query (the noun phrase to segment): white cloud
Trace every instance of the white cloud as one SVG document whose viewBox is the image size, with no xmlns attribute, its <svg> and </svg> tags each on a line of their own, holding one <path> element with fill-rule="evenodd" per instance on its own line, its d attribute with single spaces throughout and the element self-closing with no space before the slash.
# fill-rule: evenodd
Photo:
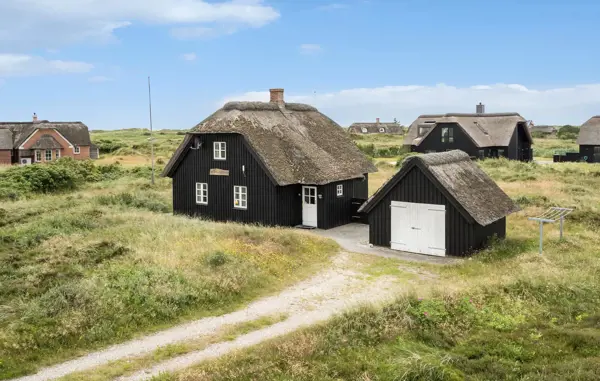
<svg viewBox="0 0 600 381">
<path fill-rule="evenodd" d="M 113 81 L 113 78 L 105 76 L 93 76 L 88 78 L 88 82 L 95 83 L 101 83 L 106 82 Z"/>
<path fill-rule="evenodd" d="M 107 41 L 114 39 L 114 32 L 128 26 L 138 24 L 193 28 L 220 25 L 225 25 L 227 30 L 237 30 L 244 27 L 261 27 L 277 19 L 280 15 L 274 8 L 264 4 L 262 0 L 230 0 L 218 2 L 197 0 L 85 0 L 1 0 L 0 5 L 0 46 L 20 47 L 25 49 L 35 46 L 47 48 L 55 48 L 60 45 L 88 40 Z M 176 28 L 173 33 L 178 33 Z"/>
<path fill-rule="evenodd" d="M 31 76 L 51 74 L 85 73 L 92 70 L 94 66 L 89 63 L 76 61 L 48 60 L 42 57 L 18 54 L 0 54 L 0 77 Z"/>
<path fill-rule="evenodd" d="M 195 61 L 197 59 L 197 55 L 194 53 L 186 53 L 181 55 L 181 58 L 186 61 Z"/>
<path fill-rule="evenodd" d="M 319 6 L 317 8 L 318 10 L 327 11 L 337 10 L 347 8 L 347 4 L 337 3 L 330 3 L 330 4 Z"/>
<path fill-rule="evenodd" d="M 229 35 L 233 34 L 239 30 L 239 26 L 230 25 L 226 26 L 222 25 L 221 26 L 211 27 L 198 26 L 188 27 L 182 27 L 172 28 L 170 32 L 171 36 L 175 38 L 183 40 L 200 39 L 206 39 Z"/>
<path fill-rule="evenodd" d="M 475 112 L 475 105 L 480 102 L 486 104 L 486 112 L 519 112 L 522 116 L 539 124 L 580 124 L 593 115 L 599 114 L 600 104 L 600 83 L 545 89 L 531 89 L 519 84 L 504 84 L 482 85 L 467 87 L 458 87 L 441 84 L 433 86 L 389 86 L 374 88 L 356 88 L 326 93 L 285 95 L 286 101 L 312 104 L 342 125 L 347 125 L 357 121 L 369 121 L 379 117 L 383 120 L 391 120 L 396 117 L 402 124 L 408 125 L 421 113 Z M 225 101 L 233 100 L 248 101 L 252 100 L 269 101 L 269 92 L 250 92 L 236 96 L 228 97 Z"/>
<path fill-rule="evenodd" d="M 314 54 L 318 53 L 322 51 L 322 47 L 320 45 L 316 44 L 304 44 L 300 45 L 300 52 L 303 54 Z"/>
</svg>

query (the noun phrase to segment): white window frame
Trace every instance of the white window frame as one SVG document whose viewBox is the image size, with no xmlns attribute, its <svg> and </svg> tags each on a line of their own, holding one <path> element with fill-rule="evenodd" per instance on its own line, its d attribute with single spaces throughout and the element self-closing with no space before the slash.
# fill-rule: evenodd
<svg viewBox="0 0 600 381">
<path fill-rule="evenodd" d="M 208 205 L 208 184 L 206 183 L 196 183 L 196 204 L 203 205 Z"/>
<path fill-rule="evenodd" d="M 60 149 L 56 149 L 55 152 L 55 156 L 56 160 L 60 159 L 61 155 Z"/>
<path fill-rule="evenodd" d="M 52 150 L 50 149 L 46 149 L 44 155 L 45 162 L 46 161 L 52 161 Z"/>
<path fill-rule="evenodd" d="M 214 160 L 226 160 L 226 143 L 224 142 L 213 142 L 213 156 Z"/>
<path fill-rule="evenodd" d="M 247 204 L 248 196 L 247 187 L 245 186 L 236 186 L 238 185 L 234 186 L 234 208 L 239 209 L 247 209 Z"/>
<path fill-rule="evenodd" d="M 35 150 L 34 154 L 34 158 L 35 162 L 41 162 L 42 160 L 42 155 L 40 150 Z"/>
<path fill-rule="evenodd" d="M 80 154 L 80 147 L 78 146 L 74 146 L 74 154 Z"/>
<path fill-rule="evenodd" d="M 336 188 L 336 193 L 338 197 L 344 196 L 343 195 L 343 184 L 338 184 Z"/>
<path fill-rule="evenodd" d="M 385 129 L 386 128 L 380 127 L 379 130 L 380 133 L 385 133 L 386 132 Z"/>
<path fill-rule="evenodd" d="M 364 135 L 365 134 L 368 132 L 367 128 L 363 127 L 362 129 L 361 127 L 361 131 Z"/>
</svg>

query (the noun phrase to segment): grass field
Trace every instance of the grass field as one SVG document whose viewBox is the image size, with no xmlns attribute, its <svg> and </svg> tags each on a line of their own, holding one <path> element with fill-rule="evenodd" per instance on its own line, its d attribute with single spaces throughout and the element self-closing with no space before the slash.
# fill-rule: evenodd
<svg viewBox="0 0 600 381">
<path fill-rule="evenodd" d="M 41 366 L 57 362 L 105 345 L 123 341 L 139 333 L 160 329 L 179 322 L 233 310 L 260 296 L 277 291 L 322 268 L 337 249 L 334 243 L 296 230 L 206 222 L 171 215 L 170 179 L 159 178 L 155 186 L 150 186 L 147 168 L 138 171 L 115 170 L 112 179 L 77 183 L 72 188 L 48 194 L 29 192 L 17 193 L 18 201 L 3 200 L 0 209 L 0 380 L 31 372 Z M 50 173 L 58 173 L 60 179 L 73 165 L 67 159 L 64 164 L 16 168 L 20 174 L 39 174 L 30 181 L 45 179 Z M 0 191 L 7 180 L 0 175 Z M 23 180 L 10 171 L 13 179 Z"/>
<path fill-rule="evenodd" d="M 278 290 L 326 266 L 337 247 L 330 242 L 297 231 L 208 222 L 171 215 L 170 180 L 159 178 L 154 186 L 149 185 L 149 144 L 146 130 L 93 132 L 92 139 L 108 150 L 95 164 L 78 164 L 64 160 L 62 165 L 32 166 L 18 171 L 2 168 L 0 176 L 0 379 L 10 378 L 110 344 L 194 318 L 231 311 L 253 299 Z M 474 260 L 444 269 L 430 268 L 439 274 L 427 295 L 399 297 L 398 301 L 382 309 L 365 308 L 347 313 L 328 323 L 179 374 L 165 375 L 164 380 L 340 380 L 452 380 L 456 379 L 595 380 L 600 367 L 600 254 L 597 241 L 600 219 L 600 167 L 576 163 L 545 165 L 488 159 L 480 164 L 525 211 L 508 218 L 508 239 L 475 256 Z M 537 226 L 525 218 L 554 205 L 577 208 L 566 223 L 566 240 L 559 242 L 555 225 L 545 227 L 545 256 L 537 256 Z M 111 375 L 184 352 L 221 338 L 221 333 L 214 338 L 109 367 L 99 376 L 109 380 Z M 180 131 L 160 131 L 156 133 L 157 170 L 161 169 L 183 137 Z M 397 171 L 398 156 L 373 158 L 380 172 L 369 175 L 370 194 Z M 574 142 L 555 139 L 535 139 L 536 158 L 549 159 L 555 149 L 572 149 Z M 399 136 L 360 137 L 356 142 L 388 150 L 401 142 Z M 378 261 L 377 273 L 401 275 L 396 260 Z M 247 328 L 239 327 L 226 334 L 236 336 Z"/>
<path fill-rule="evenodd" d="M 600 196 L 595 190 L 600 184 L 600 168 L 593 165 L 574 163 L 542 165 L 488 159 L 480 164 L 524 210 L 508 218 L 508 238 L 475 256 L 473 260 L 441 269 L 434 269 L 440 276 L 427 294 L 400 296 L 397 301 L 382 308 L 367 307 L 346 313 L 323 325 L 307 329 L 249 350 L 198 366 L 177 374 L 165 374 L 156 380 L 384 380 L 597 380 L 600 363 L 600 248 L 597 243 L 600 218 Z M 566 224 L 566 239 L 558 241 L 557 225 L 547 225 L 545 231 L 545 249 L 543 257 L 537 254 L 538 229 L 536 224 L 525 219 L 553 205 L 576 207 Z M 390 273 L 398 265 L 389 261 Z"/>
</svg>

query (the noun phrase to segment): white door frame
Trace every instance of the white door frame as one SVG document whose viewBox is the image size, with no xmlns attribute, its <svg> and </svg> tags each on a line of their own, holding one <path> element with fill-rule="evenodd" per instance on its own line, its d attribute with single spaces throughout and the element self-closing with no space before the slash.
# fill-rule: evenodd
<svg viewBox="0 0 600 381">
<path fill-rule="evenodd" d="M 446 252 L 445 205 L 438 205 L 392 201 L 390 207 L 390 249 L 429 255 L 440 256 L 445 256 Z"/>
<path fill-rule="evenodd" d="M 302 223 L 304 226 L 317 227 L 318 213 L 317 214 L 318 206 L 317 186 L 302 186 Z"/>
</svg>

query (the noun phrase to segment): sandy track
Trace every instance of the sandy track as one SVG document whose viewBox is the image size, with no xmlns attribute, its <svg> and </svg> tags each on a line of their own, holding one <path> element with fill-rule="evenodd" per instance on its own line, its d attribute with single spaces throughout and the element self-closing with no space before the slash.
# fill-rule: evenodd
<svg viewBox="0 0 600 381">
<path fill-rule="evenodd" d="M 32 381 L 53 380 L 75 372 L 83 371 L 118 360 L 146 354 L 164 346 L 198 338 L 216 333 L 225 326 L 237 324 L 276 314 L 285 314 L 289 316 L 287 320 L 240 337 L 234 341 L 216 344 L 203 351 L 195 352 L 172 359 L 149 370 L 124 379 L 131 380 L 143 379 L 162 370 L 175 370 L 184 368 L 196 362 L 223 354 L 235 349 L 243 348 L 292 331 L 303 325 L 309 325 L 326 319 L 346 308 L 363 303 L 381 301 L 391 296 L 394 284 L 390 278 L 381 277 L 375 280 L 367 280 L 363 274 L 344 268 L 348 260 L 348 254 L 342 253 L 335 259 L 332 267 L 273 296 L 267 297 L 252 303 L 244 309 L 220 316 L 201 319 L 120 344 L 59 364 L 42 369 L 36 374 L 15 379 L 15 381 Z"/>
</svg>

